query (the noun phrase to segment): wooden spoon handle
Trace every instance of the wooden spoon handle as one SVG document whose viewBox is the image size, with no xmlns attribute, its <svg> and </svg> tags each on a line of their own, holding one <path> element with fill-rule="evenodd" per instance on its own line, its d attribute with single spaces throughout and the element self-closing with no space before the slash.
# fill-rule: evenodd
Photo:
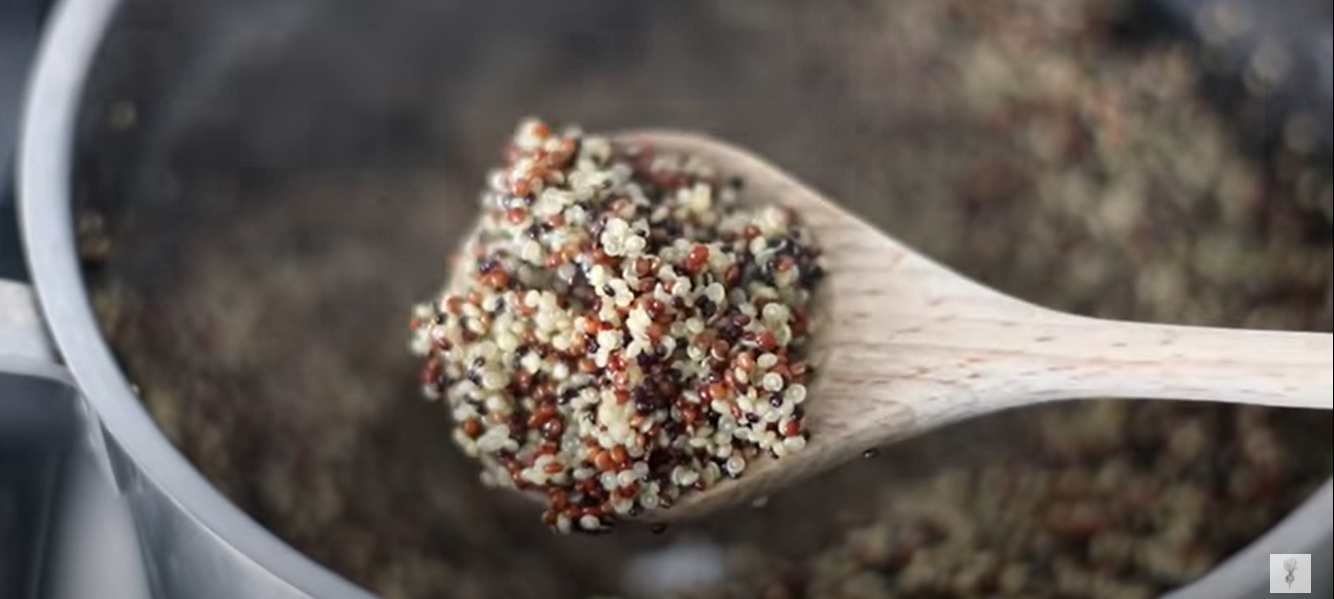
<svg viewBox="0 0 1334 599">
<path fill-rule="evenodd" d="M 1034 368 L 1024 376 L 1026 388 L 1016 391 L 1036 401 L 1074 397 L 1107 397 L 1193 400 L 1323 409 L 1334 407 L 1334 337 L 1329 334 L 1230 329 L 1120 322 L 1064 315 L 1043 325 L 1025 352 Z"/>
</svg>

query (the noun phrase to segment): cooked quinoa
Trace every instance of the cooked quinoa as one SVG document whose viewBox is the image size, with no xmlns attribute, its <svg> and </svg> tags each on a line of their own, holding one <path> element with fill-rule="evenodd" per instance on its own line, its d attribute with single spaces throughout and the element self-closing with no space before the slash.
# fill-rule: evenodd
<svg viewBox="0 0 1334 599">
<path fill-rule="evenodd" d="M 557 134 L 537 119 L 521 122 L 506 149 L 504 165 L 488 174 L 479 223 L 461 251 L 454 276 L 438 297 L 416 306 L 412 321 L 412 351 L 423 359 L 422 390 L 429 399 L 444 399 L 453 414 L 455 442 L 483 464 L 482 480 L 490 485 L 538 491 L 548 499 L 543 521 L 561 533 L 606 531 L 616 517 L 669 507 L 685 494 L 743 474 L 749 462 L 764 454 L 779 458 L 806 446 L 802 409 L 809 370 L 802 353 L 809 331 L 807 304 L 822 274 L 817 247 L 790 209 L 778 206 L 739 203 L 743 182 L 721 179 L 713 167 L 689 156 L 673 155 L 569 129 Z"/>
<path fill-rule="evenodd" d="M 1216 108 L 1188 47 L 1160 36 L 1127 36 L 1115 13 L 1136 4 L 1126 0 L 761 3 L 565 3 L 550 6 L 408 0 L 377 5 L 372 15 L 419 27 L 346 27 L 344 11 L 325 11 L 213 82 L 232 93 L 201 97 L 203 111 L 167 128 L 143 126 L 157 148 L 138 169 L 125 167 L 127 133 L 90 138 L 76 178 L 80 208 L 104 213 L 103 226 L 88 226 L 88 283 L 103 330 L 156 422 L 211 483 L 258 522 L 321 564 L 385 599 L 667 599 L 1148 599 L 1185 585 L 1270 529 L 1334 472 L 1330 413 L 1201 403 L 1114 401 L 1041 406 L 963 423 L 890 446 L 775 495 L 762 509 L 730 509 L 675 525 L 659 536 L 638 525 L 601 537 L 548 535 L 521 494 L 484 488 L 476 466 L 450 438 L 449 412 L 419 398 L 411 360 L 404 357 L 406 307 L 435 293 L 434 282 L 404 272 L 437 272 L 475 213 L 475 189 L 521 109 L 571 116 L 593 129 L 662 123 L 741 141 L 884 230 L 969 276 L 1044 306 L 1095 316 L 1199 325 L 1331 331 L 1334 310 L 1329 163 L 1280 146 L 1271 163 L 1257 159 L 1235 132 L 1256 120 Z M 136 36 L 108 49 L 121 56 L 161 56 L 165 36 Z M 713 579 L 679 565 L 687 548 L 708 561 Z M 1093 537 L 1070 527 L 1091 507 L 1101 510 Z M 441 22 L 472 23 L 507 25 L 441 32 Z M 1131 510 L 1147 487 L 1153 508 Z M 346 51 L 340 70 L 321 68 Z M 994 492 L 997 475 L 1014 494 Z"/>
</svg>

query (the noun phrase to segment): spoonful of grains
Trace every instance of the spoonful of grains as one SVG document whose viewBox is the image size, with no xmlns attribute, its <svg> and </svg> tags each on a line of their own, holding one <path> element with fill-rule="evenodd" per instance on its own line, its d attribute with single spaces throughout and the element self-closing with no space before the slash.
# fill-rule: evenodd
<svg viewBox="0 0 1334 599">
<path fill-rule="evenodd" d="M 1334 378 L 1334 347 L 1328 334 L 1219 329 L 1107 321 L 1055 312 L 999 293 L 952 272 L 871 227 L 759 157 L 714 139 L 672 131 L 640 131 L 602 138 L 572 128 L 556 133 L 540 120 L 525 120 L 505 148 L 504 166 L 489 174 L 478 223 L 458 254 L 449 282 L 437 297 L 414 308 L 411 349 L 423 359 L 423 392 L 452 410 L 455 441 L 480 463 L 486 484 L 535 493 L 547 502 L 542 521 L 558 532 L 606 532 L 621 517 L 660 522 L 684 519 L 761 497 L 883 445 L 967 418 L 1053 400 L 1094 397 L 1200 400 L 1329 409 Z"/>
</svg>

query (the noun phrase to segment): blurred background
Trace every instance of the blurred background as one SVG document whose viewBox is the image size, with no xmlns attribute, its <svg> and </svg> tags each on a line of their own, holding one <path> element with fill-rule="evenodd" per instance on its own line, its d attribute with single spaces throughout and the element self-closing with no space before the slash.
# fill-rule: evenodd
<svg viewBox="0 0 1334 599">
<path fill-rule="evenodd" d="M 632 527 L 605 538 L 555 538 L 539 526 L 532 506 L 479 486 L 472 466 L 451 445 L 446 411 L 420 401 L 405 328 L 409 307 L 441 285 L 448 253 L 469 221 L 484 172 L 521 116 L 598 130 L 646 126 L 699 130 L 751 147 L 901 240 L 985 283 L 1039 304 L 1089 315 L 1175 323 L 1327 331 L 1334 325 L 1334 202 L 1331 198 L 1331 2 L 1315 0 L 935 0 L 712 2 L 345 0 L 128 0 L 99 58 L 81 128 L 77 185 L 82 253 L 103 329 L 158 424 L 215 484 L 259 522 L 333 570 L 388 598 L 572 597 L 955 598 L 989 597 L 1149 599 L 1194 580 L 1267 529 L 1334 472 L 1330 414 L 1154 402 L 1102 402 L 1028 410 L 963 424 L 878 453 L 768 502 L 655 535 Z"/>
</svg>

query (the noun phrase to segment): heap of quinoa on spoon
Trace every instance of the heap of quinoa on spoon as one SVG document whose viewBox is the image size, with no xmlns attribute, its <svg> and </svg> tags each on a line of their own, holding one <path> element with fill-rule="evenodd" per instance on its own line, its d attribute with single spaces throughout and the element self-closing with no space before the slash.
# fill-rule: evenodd
<svg viewBox="0 0 1334 599">
<path fill-rule="evenodd" d="M 422 383 L 427 398 L 444 400 L 453 413 L 455 442 L 481 462 L 486 484 L 536 492 L 548 498 L 543 522 L 560 533 L 606 531 L 616 518 L 669 507 L 683 495 L 744 474 L 747 462 L 766 452 L 777 459 L 806 446 L 802 407 L 809 371 L 802 352 L 809 334 L 808 304 L 822 273 L 817 246 L 790 210 L 777 206 L 738 202 L 742 181 L 720 179 L 711 166 L 691 157 L 667 154 L 570 129 L 557 134 L 537 119 L 522 121 L 507 147 L 503 167 L 489 173 L 478 224 L 464 244 L 449 283 L 437 297 L 414 308 L 411 350 L 424 360 Z"/>
</svg>

